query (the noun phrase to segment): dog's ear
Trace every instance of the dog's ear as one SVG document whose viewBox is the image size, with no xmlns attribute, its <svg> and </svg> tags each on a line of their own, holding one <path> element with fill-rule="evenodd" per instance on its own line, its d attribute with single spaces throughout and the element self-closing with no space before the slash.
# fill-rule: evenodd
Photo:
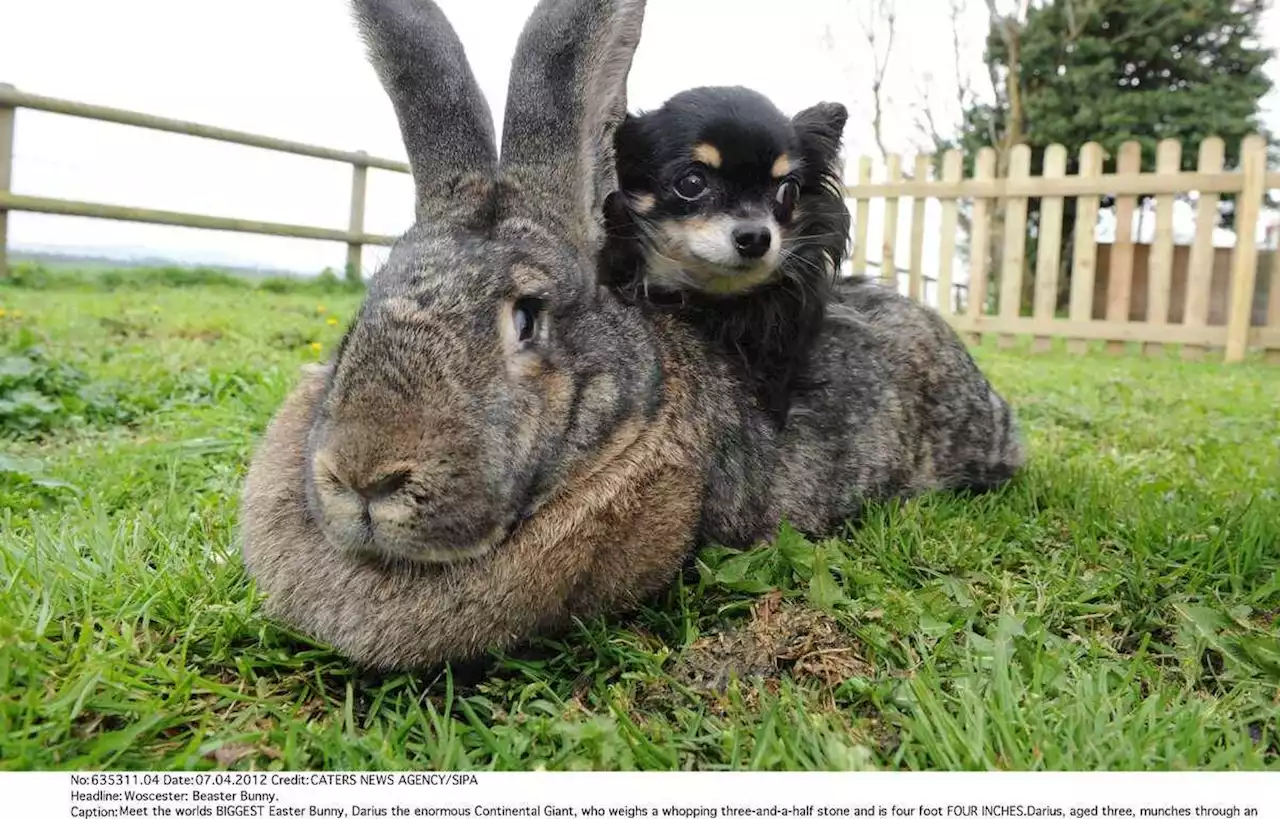
<svg viewBox="0 0 1280 819">
<path fill-rule="evenodd" d="M 834 102 L 822 102 L 801 111 L 792 118 L 792 124 L 806 152 L 815 151 L 822 155 L 826 162 L 833 161 L 838 154 L 848 116 L 847 108 L 842 104 Z"/>
<path fill-rule="evenodd" d="M 792 119 L 793 127 L 800 131 L 821 131 L 828 135 L 837 139 L 841 138 L 848 119 L 848 110 L 843 104 L 836 102 L 822 102 L 798 112 Z"/>
<path fill-rule="evenodd" d="M 414 179 L 418 219 L 425 221 L 469 218 L 485 201 L 496 169 L 496 147 L 491 113 L 473 75 L 458 37 L 441 10 L 430 0 L 353 0 L 354 16 L 369 52 L 369 57 L 395 109 Z"/>
<path fill-rule="evenodd" d="M 585 260 L 594 255 L 602 238 L 601 213 L 605 197 L 617 186 L 612 136 L 626 113 L 626 83 L 641 31 L 645 7 L 644 0 L 541 0 L 522 32 L 512 64 L 503 130 L 500 171 L 517 194 L 504 211 L 549 226 L 559 226 Z"/>
</svg>

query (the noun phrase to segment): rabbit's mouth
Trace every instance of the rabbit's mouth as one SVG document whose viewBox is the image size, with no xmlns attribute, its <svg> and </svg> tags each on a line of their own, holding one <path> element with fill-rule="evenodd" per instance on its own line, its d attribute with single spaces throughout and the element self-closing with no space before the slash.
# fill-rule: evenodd
<svg viewBox="0 0 1280 819">
<path fill-rule="evenodd" d="M 483 524 L 470 519 L 434 517 L 425 528 L 422 519 L 416 518 L 402 523 L 384 514 L 376 523 L 366 516 L 361 522 L 362 536 L 350 545 L 357 551 L 374 554 L 382 558 L 443 567 L 448 565 L 474 562 L 482 559 L 499 549 L 514 538 L 524 523 L 535 517 L 539 504 L 531 491 L 505 520 L 483 532 Z"/>
<path fill-rule="evenodd" d="M 334 444 L 327 444 L 313 456 L 308 482 L 309 506 L 329 546 L 352 557 L 380 562 L 443 566 L 477 560 L 503 545 L 533 512 L 534 497 L 515 498 L 519 503 L 501 503 L 502 494 L 483 486 L 447 486 L 435 472 L 424 467 L 427 461 L 373 459 L 370 467 L 351 454 L 335 455 Z"/>
<path fill-rule="evenodd" d="M 507 541 L 527 516 L 522 512 L 513 514 L 506 519 L 458 513 L 426 515 L 410 500 L 395 497 L 364 503 L 350 493 L 323 491 L 317 493 L 317 517 L 326 538 L 331 545 L 355 557 L 393 563 L 411 563 L 440 566 L 472 561 L 482 558 Z"/>
<path fill-rule="evenodd" d="M 457 537 L 433 537 L 429 540 L 423 538 L 418 530 L 398 531 L 390 527 L 361 525 L 362 531 L 357 537 L 344 539 L 340 546 L 355 556 L 375 559 L 381 562 L 421 564 L 440 567 L 483 559 L 509 540 L 522 521 L 517 517 L 509 524 L 495 527 L 479 538 L 461 534 Z"/>
</svg>

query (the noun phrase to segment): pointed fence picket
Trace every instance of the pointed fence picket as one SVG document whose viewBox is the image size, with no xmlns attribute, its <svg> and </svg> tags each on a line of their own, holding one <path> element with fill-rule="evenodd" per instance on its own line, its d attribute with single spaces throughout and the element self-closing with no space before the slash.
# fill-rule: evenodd
<svg viewBox="0 0 1280 819">
<path fill-rule="evenodd" d="M 1033 150 L 1021 144 L 1009 152 L 1006 176 L 996 177 L 997 153 L 989 147 L 978 151 L 965 178 L 966 158 L 958 151 L 911 158 L 912 178 L 903 180 L 906 157 L 888 155 L 882 182 L 873 182 L 875 162 L 860 157 L 857 182 L 846 189 L 855 206 L 853 270 L 861 275 L 878 262 L 868 258 L 868 227 L 874 201 L 883 201 L 880 279 L 897 282 L 899 230 L 906 227 L 910 242 L 905 294 L 937 309 L 971 343 L 993 334 L 1001 346 L 1015 346 L 1023 336 L 1032 336 L 1031 351 L 1045 351 L 1061 338 L 1072 353 L 1083 353 L 1096 341 L 1117 353 L 1136 343 L 1146 354 L 1159 355 L 1176 345 L 1184 358 L 1201 359 L 1208 350 L 1220 350 L 1226 362 L 1239 362 L 1255 350 L 1266 360 L 1280 364 L 1280 271 L 1274 270 L 1275 249 L 1260 249 L 1257 239 L 1266 189 L 1280 187 L 1280 172 L 1268 172 L 1265 139 L 1252 135 L 1241 141 L 1238 167 L 1224 170 L 1225 142 L 1212 136 L 1199 145 L 1196 170 L 1182 170 L 1183 144 L 1168 138 L 1156 146 L 1153 171 L 1144 171 L 1141 144 L 1126 141 L 1111 158 L 1096 141 L 1083 144 L 1071 169 L 1066 147 L 1054 144 L 1043 150 L 1040 175 L 1033 175 Z M 1176 245 L 1173 218 L 1179 198 L 1195 198 L 1196 231 L 1190 247 Z M 1214 247 L 1221 196 L 1234 196 L 1234 247 Z M 1114 197 L 1115 241 L 1099 244 L 1095 230 L 1105 197 Z M 925 238 L 937 243 L 936 288 L 926 293 Z M 1132 229 L 1141 202 L 1154 198 L 1154 221 L 1135 235 Z M 967 273 L 967 304 L 957 310 L 952 299 L 962 271 Z M 926 228 L 930 199 L 938 202 L 937 232 Z M 1039 200 L 1038 218 L 1028 219 L 1029 201 Z M 962 235 L 960 213 L 968 214 L 968 236 Z M 1073 199 L 1074 220 L 1064 218 Z M 909 218 L 902 204 L 911 199 Z"/>
</svg>

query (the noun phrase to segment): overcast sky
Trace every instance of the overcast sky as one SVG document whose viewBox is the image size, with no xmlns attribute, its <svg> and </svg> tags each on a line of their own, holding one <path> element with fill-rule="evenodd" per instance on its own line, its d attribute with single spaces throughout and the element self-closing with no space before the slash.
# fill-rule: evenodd
<svg viewBox="0 0 1280 819">
<path fill-rule="evenodd" d="M 404 156 L 392 110 L 365 58 L 344 0 L 0 0 L 0 80 L 30 92 L 150 113 L 398 159 Z M 337 163 L 23 110 L 18 117 L 13 188 L 19 193 L 345 229 L 351 168 Z M 823 99 L 844 101 L 853 113 L 845 137 L 849 155 L 874 151 L 869 122 L 870 55 L 860 22 L 868 0 L 649 0 L 644 29 L 628 87 L 632 109 L 651 107 L 684 88 L 705 84 L 740 84 L 758 88 L 789 114 Z M 31 214 L 10 214 L 10 243 L 30 247 L 104 248 L 314 271 L 343 265 L 344 248 L 335 244 Z M 889 149 L 912 151 L 912 108 L 927 83 L 941 101 L 954 93 L 955 74 L 947 0 L 897 0 L 901 21 L 887 81 Z M 512 49 L 534 0 L 439 0 L 464 44 L 491 111 L 502 111 Z M 392 234 L 405 230 L 411 217 L 411 188 L 407 176 L 376 170 L 370 172 L 366 230 Z M 963 27 L 962 71 L 979 71 L 985 3 L 971 0 Z M 1280 44 L 1280 17 L 1268 11 L 1266 44 Z M 366 250 L 365 269 L 375 266 L 381 252 Z M 955 115 L 940 103 L 939 118 Z"/>
</svg>

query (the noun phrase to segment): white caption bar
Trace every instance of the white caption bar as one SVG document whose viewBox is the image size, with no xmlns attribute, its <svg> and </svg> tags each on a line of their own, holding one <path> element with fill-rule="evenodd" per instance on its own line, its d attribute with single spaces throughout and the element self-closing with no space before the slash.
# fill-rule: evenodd
<svg viewBox="0 0 1280 819">
<path fill-rule="evenodd" d="M 911 819 L 968 819 L 1041 817 L 1151 819 L 1182 817 L 1201 819 L 1280 819 L 1280 773 L 1039 774 L 1001 773 L 720 774 L 496 773 L 212 773 L 0 773 L 0 814 L 25 819 L 116 819 L 120 817 L 299 817 L 425 817 L 429 819 L 509 819 L 513 817 L 568 819 Z"/>
</svg>

